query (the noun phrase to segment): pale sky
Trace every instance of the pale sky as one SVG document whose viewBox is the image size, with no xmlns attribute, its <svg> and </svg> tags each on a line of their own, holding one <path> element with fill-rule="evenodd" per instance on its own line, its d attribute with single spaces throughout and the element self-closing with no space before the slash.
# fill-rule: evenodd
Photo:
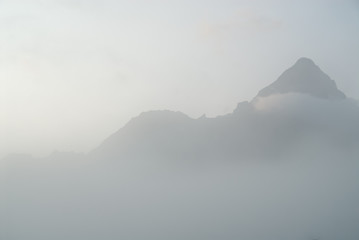
<svg viewBox="0 0 359 240">
<path fill-rule="evenodd" d="M 140 1 L 130 0 L 0 0 L 0 157 L 12 152 L 27 153 L 39 156 L 48 154 L 55 150 L 86 152 L 95 147 L 109 135 L 116 131 L 132 118 L 144 111 L 166 109 L 183 112 L 194 118 L 206 114 L 211 117 L 231 112 L 238 102 L 252 99 L 260 89 L 271 83 L 300 57 L 309 57 L 337 83 L 338 87 L 350 97 L 359 99 L 359 0 L 285 0 L 240 1 L 220 0 L 216 1 L 192 0 L 144 0 Z"/>
</svg>

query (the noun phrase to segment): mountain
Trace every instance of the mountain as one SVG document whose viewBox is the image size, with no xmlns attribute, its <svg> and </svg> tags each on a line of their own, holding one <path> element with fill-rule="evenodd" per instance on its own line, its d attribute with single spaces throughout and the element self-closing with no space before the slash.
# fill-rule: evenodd
<svg viewBox="0 0 359 240">
<path fill-rule="evenodd" d="M 345 94 L 338 89 L 335 82 L 316 65 L 311 59 L 305 58 L 300 58 L 292 67 L 287 70 L 274 82 L 268 86 L 264 88 L 258 93 L 257 97 L 267 97 L 271 95 L 288 93 L 292 92 L 306 94 L 316 97 L 327 99 L 344 99 L 346 98 Z"/>
<path fill-rule="evenodd" d="M 336 88 L 334 83 L 309 60 L 301 59 L 266 90 L 262 90 L 251 102 L 240 102 L 232 113 L 214 118 L 201 117 L 195 120 L 180 112 L 166 111 L 151 111 L 140 114 L 108 138 L 96 149 L 88 155 L 56 152 L 45 158 L 36 159 L 25 155 L 12 155 L 0 162 L 0 240 L 34 239 L 39 240 L 87 239 L 182 240 L 234 239 L 267 240 L 302 239 L 359 240 L 359 175 L 359 108 L 357 102 L 346 97 Z"/>
<path fill-rule="evenodd" d="M 301 58 L 292 67 L 287 70 L 274 82 L 260 91 L 253 101 L 239 103 L 236 109 L 230 114 L 213 118 L 202 117 L 198 119 L 193 119 L 180 112 L 164 111 L 152 111 L 144 113 L 133 119 L 124 127 L 103 142 L 92 154 L 102 159 L 116 159 L 122 161 L 134 161 L 139 159 L 145 162 L 159 161 L 170 162 L 174 160 L 190 162 L 197 162 L 215 160 L 247 161 L 251 159 L 276 159 L 287 154 L 298 145 L 309 141 L 332 144 L 342 147 L 355 145 L 359 138 L 359 109 L 356 103 L 346 97 L 336 86 L 335 82 L 308 58 Z"/>
</svg>

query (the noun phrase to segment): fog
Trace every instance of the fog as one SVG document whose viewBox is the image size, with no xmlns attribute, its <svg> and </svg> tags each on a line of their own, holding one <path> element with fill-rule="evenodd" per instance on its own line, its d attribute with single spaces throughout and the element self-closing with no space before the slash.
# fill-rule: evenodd
<svg viewBox="0 0 359 240">
<path fill-rule="evenodd" d="M 246 1 L 220 0 L 204 1 L 174 0 L 170 1 L 156 0 L 151 1 L 77 0 L 1 0 L 0 8 L 0 157 L 19 152 L 43 157 L 55 151 L 68 151 L 89 152 L 133 117 L 145 111 L 164 109 L 183 112 L 196 119 L 204 114 L 211 117 L 230 113 L 239 102 L 251 99 L 262 87 L 272 82 L 285 69 L 302 56 L 310 57 L 322 67 L 348 96 L 359 99 L 359 69 L 356 65 L 359 61 L 359 17 L 357 0 L 304 0 L 299 2 L 276 0 Z"/>
<path fill-rule="evenodd" d="M 180 113 L 162 112 L 145 113 L 134 119 L 103 143 L 112 145 L 116 142 L 116 149 L 101 147 L 89 154 L 55 153 L 45 158 L 34 158 L 24 155 L 9 156 L 1 162 L 1 239 L 220 239 L 247 239 L 251 240 L 288 239 L 357 239 L 359 235 L 359 198 L 358 125 L 359 113 L 357 103 L 349 99 L 339 100 L 329 100 L 296 93 L 257 98 L 251 103 L 254 107 L 249 111 L 242 103 L 232 114 L 212 119 L 191 119 Z M 205 141 L 213 129 L 221 140 L 221 128 L 227 135 L 228 141 L 223 146 L 241 138 L 250 140 L 250 150 L 236 152 L 227 147 L 215 146 L 218 142 Z M 257 133 L 260 137 L 272 141 L 252 146 L 253 131 L 265 131 Z M 183 136 L 191 144 L 185 145 L 174 130 L 181 125 Z M 188 147 L 197 149 L 196 157 L 188 157 Z M 257 122 L 242 128 L 240 124 L 247 124 L 255 118 Z M 235 118 L 241 132 L 230 123 Z M 235 138 L 231 133 L 241 133 L 240 138 Z M 126 141 L 121 141 L 116 135 L 123 136 Z M 259 130 L 251 128 L 264 124 Z M 201 132 L 194 131 L 202 126 Z M 313 131 L 313 126 L 321 129 Z M 188 124 L 196 123 L 194 128 Z M 288 134 L 292 130 L 296 135 Z M 228 126 L 232 131 L 225 130 Z M 243 121 L 247 117 L 250 121 Z"/>
<path fill-rule="evenodd" d="M 80 157 L 65 159 L 54 156 L 48 159 L 33 161 L 27 159 L 8 162 L 6 167 L 1 167 L 1 239 L 170 239 L 328 239 L 357 239 L 359 232 L 357 227 L 359 222 L 358 161 L 358 151 L 346 154 L 330 151 L 316 153 L 307 146 L 300 146 L 300 153 L 277 162 L 255 163 L 220 163 L 208 165 L 203 164 L 178 168 L 156 166 L 143 168 L 125 167 L 97 162 L 89 163 Z M 144 159 L 151 162 L 155 159 Z"/>
<path fill-rule="evenodd" d="M 266 0 L 262 1 L 200 1 L 55 0 L 15 1 L 2 0 L 0 7 L 0 240 L 118 240 L 213 240 L 289 240 L 357 240 L 359 236 L 359 67 L 359 5 L 353 0 L 297 1 Z"/>
</svg>

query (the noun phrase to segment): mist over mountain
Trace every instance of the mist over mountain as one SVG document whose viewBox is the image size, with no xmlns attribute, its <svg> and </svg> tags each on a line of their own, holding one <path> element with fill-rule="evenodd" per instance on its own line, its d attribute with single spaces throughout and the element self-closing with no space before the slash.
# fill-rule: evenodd
<svg viewBox="0 0 359 240">
<path fill-rule="evenodd" d="M 258 95 L 250 102 L 241 102 L 231 114 L 214 118 L 208 118 L 204 116 L 198 119 L 192 119 L 180 112 L 164 111 L 154 111 L 146 112 L 133 119 L 124 127 L 104 141 L 93 153 L 101 158 L 105 157 L 110 159 L 125 160 L 143 159 L 151 156 L 156 159 L 167 159 L 165 161 L 189 159 L 195 161 L 212 159 L 241 161 L 241 160 L 270 158 L 277 159 L 295 148 L 296 144 L 308 141 L 330 144 L 345 151 L 347 147 L 356 147 L 359 139 L 359 109 L 356 102 L 347 98 L 337 87 L 334 81 L 317 67 L 313 61 L 307 58 L 301 58 L 290 68 L 283 73 L 276 81 L 259 91 Z"/>
<path fill-rule="evenodd" d="M 45 158 L 38 159 L 23 155 L 12 155 L 0 162 L 0 240 L 99 239 L 191 239 L 195 240 L 224 239 L 263 240 L 307 239 L 356 240 L 359 236 L 359 176 L 359 107 L 357 102 L 347 97 L 337 88 L 336 84 L 309 59 L 301 58 L 274 82 L 260 91 L 253 100 L 239 103 L 232 113 L 214 118 L 201 117 L 195 120 L 182 113 L 167 110 L 145 112 L 134 118 L 107 139 L 89 154 L 63 153 L 57 152 Z"/>
</svg>

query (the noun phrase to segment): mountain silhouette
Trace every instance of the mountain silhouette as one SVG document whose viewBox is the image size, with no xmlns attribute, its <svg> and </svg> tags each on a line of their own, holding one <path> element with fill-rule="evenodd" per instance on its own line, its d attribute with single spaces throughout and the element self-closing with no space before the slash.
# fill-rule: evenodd
<svg viewBox="0 0 359 240">
<path fill-rule="evenodd" d="M 327 142 L 341 147 L 350 146 L 359 139 L 359 107 L 344 95 L 336 86 L 335 82 L 328 77 L 313 61 L 307 58 L 301 58 L 290 68 L 283 73 L 275 82 L 261 90 L 255 98 L 255 101 L 239 103 L 233 113 L 213 118 L 201 117 L 197 119 L 193 119 L 180 112 L 164 111 L 152 111 L 143 113 L 133 119 L 126 125 L 103 142 L 93 153 L 100 158 L 130 160 L 139 159 L 164 160 L 173 159 L 191 161 L 197 161 L 213 159 L 229 159 L 233 160 L 275 158 L 286 154 L 298 144 L 309 140 L 319 142 Z M 263 111 L 261 105 L 271 105 L 269 109 Z M 278 100 L 273 101 L 273 97 Z"/>
<path fill-rule="evenodd" d="M 274 82 L 268 86 L 264 88 L 258 93 L 257 97 L 267 97 L 271 95 L 277 94 L 294 93 L 301 93 L 310 95 L 316 97 L 328 99 L 344 99 L 346 98 L 345 94 L 338 89 L 335 82 L 316 65 L 311 59 L 305 58 L 300 58 L 292 67 L 287 70 Z"/>
</svg>

